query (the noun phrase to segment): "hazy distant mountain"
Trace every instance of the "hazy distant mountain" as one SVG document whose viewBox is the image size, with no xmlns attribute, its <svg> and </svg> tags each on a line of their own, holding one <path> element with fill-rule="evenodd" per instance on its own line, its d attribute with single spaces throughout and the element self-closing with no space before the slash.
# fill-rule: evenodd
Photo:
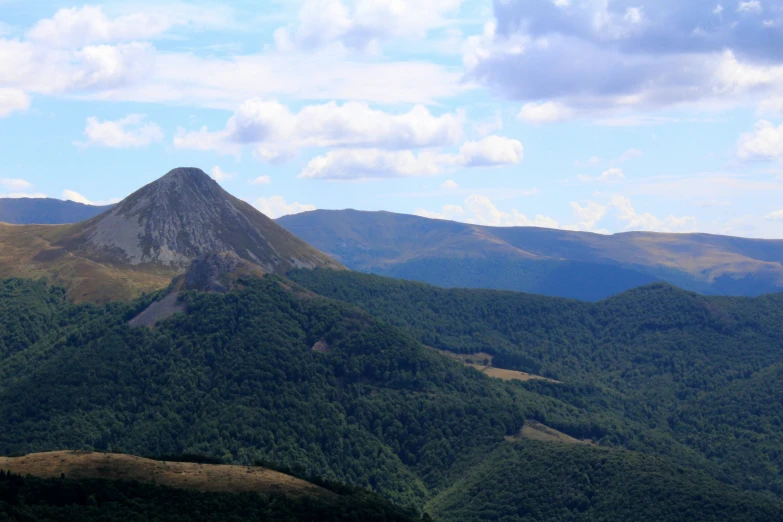
<svg viewBox="0 0 783 522">
<path fill-rule="evenodd" d="M 14 224 L 61 224 L 74 223 L 89 219 L 108 210 L 112 206 L 99 206 L 87 205 L 71 201 L 65 201 L 49 198 L 0 198 L 0 222 Z"/>
<path fill-rule="evenodd" d="M 487 227 L 385 212 L 337 211 L 319 210 L 280 218 L 278 222 L 290 231 L 352 269 L 449 287 L 506 289 L 589 300 L 598 300 L 631 288 L 656 281 L 666 281 L 683 288 L 707 294 L 752 295 L 783 291 L 783 241 L 750 239 L 702 234 L 666 234 L 635 232 L 607 235 L 527 227 Z"/>
<path fill-rule="evenodd" d="M 41 227 L 37 225 L 16 226 L 0 225 L 0 277 L 47 277 L 67 286 L 73 299 L 102 301 L 129 298 L 144 292 L 166 287 L 174 276 L 185 271 L 195 259 L 207 254 L 226 252 L 259 266 L 263 271 L 282 274 L 293 268 L 343 268 L 340 264 L 293 235 L 250 205 L 230 195 L 200 169 L 178 168 L 137 191 L 104 213 L 77 224 Z"/>
</svg>

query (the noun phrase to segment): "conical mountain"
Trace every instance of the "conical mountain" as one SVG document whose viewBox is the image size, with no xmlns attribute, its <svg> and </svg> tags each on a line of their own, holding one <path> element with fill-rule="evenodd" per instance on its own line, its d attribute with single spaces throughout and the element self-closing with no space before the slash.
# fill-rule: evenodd
<svg viewBox="0 0 783 522">
<path fill-rule="evenodd" d="M 177 168 L 129 196 L 110 210 L 78 226 L 78 232 L 62 243 L 68 250 L 98 261 L 140 266 L 151 265 L 180 269 L 186 269 L 193 260 L 206 254 L 227 252 L 258 265 L 268 272 L 284 273 L 292 268 L 341 268 L 337 262 L 296 237 L 247 203 L 232 196 L 202 170 L 195 168 Z"/>
</svg>

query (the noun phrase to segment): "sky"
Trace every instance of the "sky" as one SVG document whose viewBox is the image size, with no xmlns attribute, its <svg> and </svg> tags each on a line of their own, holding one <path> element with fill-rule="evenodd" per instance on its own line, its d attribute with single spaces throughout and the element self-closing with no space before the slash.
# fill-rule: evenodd
<svg viewBox="0 0 783 522">
<path fill-rule="evenodd" d="M 79 4 L 57 1 L 0 0 L 0 197 L 52 197 L 96 204 L 115 202 L 178 166 L 201 167 L 227 190 L 272 217 L 315 209 L 382 210 L 496 226 L 537 226 L 608 233 L 631 231 L 697 232 L 783 239 L 783 3 L 779 0 L 291 0 L 212 2 L 158 0 Z"/>
</svg>

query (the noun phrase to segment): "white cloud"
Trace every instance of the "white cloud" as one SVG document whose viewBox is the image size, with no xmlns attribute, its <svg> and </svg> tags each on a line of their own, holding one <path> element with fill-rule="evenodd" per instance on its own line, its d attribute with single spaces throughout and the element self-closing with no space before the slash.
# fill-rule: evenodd
<svg viewBox="0 0 783 522">
<path fill-rule="evenodd" d="M 0 181 L 0 185 L 8 189 L 15 190 L 24 190 L 32 187 L 33 185 L 29 182 L 23 179 L 13 178 L 2 178 Z"/>
<path fill-rule="evenodd" d="M 84 204 L 86 205 L 101 206 L 113 204 L 118 202 L 121 200 L 118 198 L 113 198 L 108 200 L 102 201 L 93 201 L 88 199 L 88 198 L 77 192 L 72 190 L 64 190 L 62 193 L 62 199 L 75 202 Z"/>
<path fill-rule="evenodd" d="M 265 175 L 254 179 L 250 181 L 251 184 L 256 185 L 266 185 L 271 184 L 271 177 L 267 175 Z"/>
<path fill-rule="evenodd" d="M 479 225 L 508 227 L 513 226 L 532 226 L 548 228 L 561 228 L 556 220 L 546 216 L 538 215 L 532 219 L 515 209 L 508 212 L 501 211 L 489 198 L 483 195 L 472 194 L 464 202 L 464 206 L 450 205 L 445 205 L 440 212 L 434 212 L 422 209 L 415 211 L 414 215 L 435 219 L 444 219 Z"/>
<path fill-rule="evenodd" d="M 606 170 L 599 175 L 600 176 L 592 177 L 585 175 L 579 175 L 578 178 L 579 180 L 588 182 L 592 181 L 608 183 L 610 182 L 621 181 L 625 179 L 625 176 L 621 168 L 611 168 Z"/>
<path fill-rule="evenodd" d="M 214 180 L 220 182 L 230 180 L 236 178 L 237 174 L 235 173 L 230 173 L 226 172 L 219 166 L 214 166 L 211 171 L 211 175 Z"/>
<path fill-rule="evenodd" d="M 446 170 L 458 167 L 475 168 L 518 164 L 523 159 L 523 146 L 519 141 L 497 136 L 490 136 L 475 142 L 467 142 L 462 145 L 458 154 L 446 154 L 427 150 L 416 154 L 411 150 L 391 151 L 376 149 L 338 149 L 312 159 L 299 175 L 300 178 L 340 181 L 439 175 Z"/>
<path fill-rule="evenodd" d="M 459 189 L 459 187 L 458 183 L 453 180 L 448 180 L 446 181 L 439 186 L 442 188 L 448 190 L 454 190 Z"/>
<path fill-rule="evenodd" d="M 116 121 L 100 121 L 94 117 L 87 118 L 87 125 L 83 133 L 89 139 L 85 142 L 73 142 L 78 146 L 86 146 L 95 145 L 113 148 L 134 148 L 145 147 L 154 142 L 163 141 L 163 130 L 155 123 L 149 122 L 145 123 L 146 115 L 132 114 Z"/>
<path fill-rule="evenodd" d="M 42 193 L 33 193 L 17 192 L 15 193 L 0 193 L 0 198 L 18 199 L 27 198 L 37 199 L 40 198 L 47 198 L 49 195 Z"/>
<path fill-rule="evenodd" d="M 296 202 L 288 204 L 282 196 L 260 197 L 255 203 L 255 207 L 261 212 L 269 217 L 274 219 L 286 215 L 295 214 L 308 211 L 316 210 L 316 206 L 309 204 L 304 204 Z"/>
<path fill-rule="evenodd" d="M 570 119 L 574 116 L 574 112 L 562 103 L 551 101 L 545 102 L 531 102 L 524 105 L 518 115 L 519 119 L 528 123 L 535 124 L 560 122 Z"/>
<path fill-rule="evenodd" d="M 24 92 L 22 90 L 10 88 L 0 88 L 0 118 L 5 117 L 16 111 L 22 111 L 28 109 L 30 105 L 30 97 Z"/>
<path fill-rule="evenodd" d="M 777 210 L 779 211 L 774 211 L 766 215 L 766 219 L 776 221 L 783 220 L 783 210 Z"/>
<path fill-rule="evenodd" d="M 223 26 L 229 24 L 230 13 L 224 8 L 209 8 L 187 4 L 161 5 L 150 4 L 137 11 L 113 17 L 108 16 L 100 6 L 88 6 L 59 9 L 52 18 L 40 20 L 26 33 L 27 39 L 52 47 L 76 48 L 93 43 L 117 42 L 137 40 L 147 40 L 161 35 L 174 26 L 190 25 L 196 28 Z"/>
<path fill-rule="evenodd" d="M 783 123 L 776 128 L 773 123 L 765 120 L 760 120 L 755 127 L 754 132 L 750 133 L 746 133 L 741 136 L 737 148 L 737 157 L 743 160 L 770 160 L 783 158 Z"/>
<path fill-rule="evenodd" d="M 762 19 L 747 14 L 757 9 L 758 2 L 743 2 L 742 13 L 718 10 L 719 18 L 710 17 L 702 2 L 683 2 L 679 0 L 639 0 L 633 8 L 624 3 L 601 1 L 571 2 L 567 8 L 560 8 L 549 2 L 531 2 L 527 0 L 505 0 L 493 2 L 495 20 L 485 26 L 483 34 L 468 38 L 462 53 L 468 79 L 493 89 L 502 95 L 524 103 L 520 118 L 533 123 L 579 118 L 606 119 L 634 113 L 689 105 L 704 108 L 720 108 L 744 105 L 778 92 L 783 88 L 783 58 L 779 52 L 779 39 L 766 30 Z"/>
<path fill-rule="evenodd" d="M 762 12 L 762 6 L 759 0 L 751 0 L 747 1 L 740 1 L 738 5 L 737 11 L 740 13 L 752 13 L 756 14 Z"/>
<path fill-rule="evenodd" d="M 584 207 L 577 202 L 572 202 L 570 203 L 572 210 L 579 221 L 577 225 L 572 226 L 571 228 L 579 230 L 593 230 L 596 226 L 606 215 L 608 211 L 608 206 L 599 204 L 595 202 L 589 201 Z"/>
<path fill-rule="evenodd" d="M 467 142 L 460 147 L 460 164 L 470 167 L 513 165 L 519 164 L 522 160 L 524 155 L 524 149 L 522 144 L 516 140 L 504 137 L 492 135 L 475 142 Z"/>
<path fill-rule="evenodd" d="M 311 160 L 297 177 L 309 179 L 342 180 L 356 180 L 436 175 L 442 172 L 445 164 L 450 164 L 453 160 L 449 157 L 428 152 L 422 152 L 417 155 L 410 151 L 387 151 L 376 149 L 362 149 L 350 150 L 335 150 Z"/>
<path fill-rule="evenodd" d="M 256 157 L 268 161 L 290 156 L 298 149 L 308 147 L 363 147 L 393 150 L 442 146 L 456 143 L 461 137 L 464 116 L 460 113 L 447 113 L 436 117 L 424 106 L 416 105 L 409 112 L 394 114 L 371 108 L 366 103 L 347 102 L 342 105 L 332 102 L 326 104 L 305 106 L 297 113 L 293 113 L 285 106 L 277 102 L 252 99 L 242 104 L 229 120 L 223 130 L 211 133 L 204 129 L 194 132 L 178 130 L 174 143 L 177 148 L 193 148 L 202 150 L 235 151 L 240 145 L 256 145 Z"/>
<path fill-rule="evenodd" d="M 345 48 L 363 50 L 375 50 L 381 41 L 399 38 L 425 38 L 431 30 L 444 27 L 449 23 L 448 17 L 457 13 L 463 0 L 356 0 L 347 5 L 342 0 L 309 0 L 302 5 L 297 25 L 278 29 L 275 33 L 275 38 L 278 48 L 285 51 L 295 48 L 309 50 L 321 48 L 336 44 Z"/>
<path fill-rule="evenodd" d="M 284 96 L 296 99 L 319 100 L 351 100 L 392 104 L 396 103 L 427 104 L 472 88 L 461 80 L 461 73 L 454 68 L 424 61 L 385 60 L 381 61 L 353 60 L 343 51 L 326 50 L 310 53 L 281 53 L 269 50 L 259 53 L 226 56 L 202 55 L 189 51 L 159 51 L 149 42 L 132 41 L 115 44 L 95 44 L 73 49 L 50 47 L 39 40 L 0 39 L 0 85 L 33 94 L 72 96 L 110 101 L 165 103 L 232 110 L 250 98 Z"/>
<path fill-rule="evenodd" d="M 645 213 L 641 214 L 637 213 L 628 197 L 619 195 L 612 197 L 610 205 L 614 208 L 619 219 L 626 223 L 625 229 L 627 230 L 665 232 L 693 232 L 696 228 L 696 218 L 692 216 L 676 217 L 671 215 L 664 219 L 659 218 L 650 213 Z"/>
</svg>

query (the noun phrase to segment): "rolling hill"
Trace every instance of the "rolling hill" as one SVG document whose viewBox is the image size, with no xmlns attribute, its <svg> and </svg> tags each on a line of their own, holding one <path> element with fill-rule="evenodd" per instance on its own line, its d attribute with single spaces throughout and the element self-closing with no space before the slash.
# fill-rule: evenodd
<svg viewBox="0 0 783 522">
<path fill-rule="evenodd" d="M 337 484 L 318 485 L 275 471 L 256 466 L 237 466 L 153 460 L 119 454 L 64 451 L 0 459 L 0 520 L 22 520 L 28 522 L 148 521 L 171 522 L 226 520 L 310 521 L 413 522 L 422 519 L 416 513 L 397 507 L 371 493 Z"/>
<path fill-rule="evenodd" d="M 108 210 L 112 206 L 100 206 L 88 205 L 71 201 L 66 201 L 49 198 L 0 198 L 0 223 L 17 224 L 69 224 L 87 220 Z"/>
<path fill-rule="evenodd" d="M 354 270 L 424 282 L 445 287 L 502 289 L 596 301 L 635 287 L 663 280 L 685 289 L 706 294 L 753 296 L 783 291 L 783 241 L 749 239 L 701 234 L 666 234 L 635 232 L 607 235 L 527 227 L 486 227 L 385 212 L 338 211 L 319 210 L 279 218 L 278 222 L 296 235 Z"/>
<path fill-rule="evenodd" d="M 178 168 L 139 190 L 105 212 L 86 221 L 68 225 L 0 225 L 0 277 L 47 278 L 67 287 L 71 298 L 77 301 L 106 301 L 132 298 L 143 293 L 166 287 L 174 276 L 185 271 L 193 260 L 205 254 L 227 252 L 257 265 L 266 272 L 283 274 L 291 268 L 316 267 L 341 268 L 340 264 L 300 240 L 246 203 L 233 197 L 200 169 Z"/>
</svg>

